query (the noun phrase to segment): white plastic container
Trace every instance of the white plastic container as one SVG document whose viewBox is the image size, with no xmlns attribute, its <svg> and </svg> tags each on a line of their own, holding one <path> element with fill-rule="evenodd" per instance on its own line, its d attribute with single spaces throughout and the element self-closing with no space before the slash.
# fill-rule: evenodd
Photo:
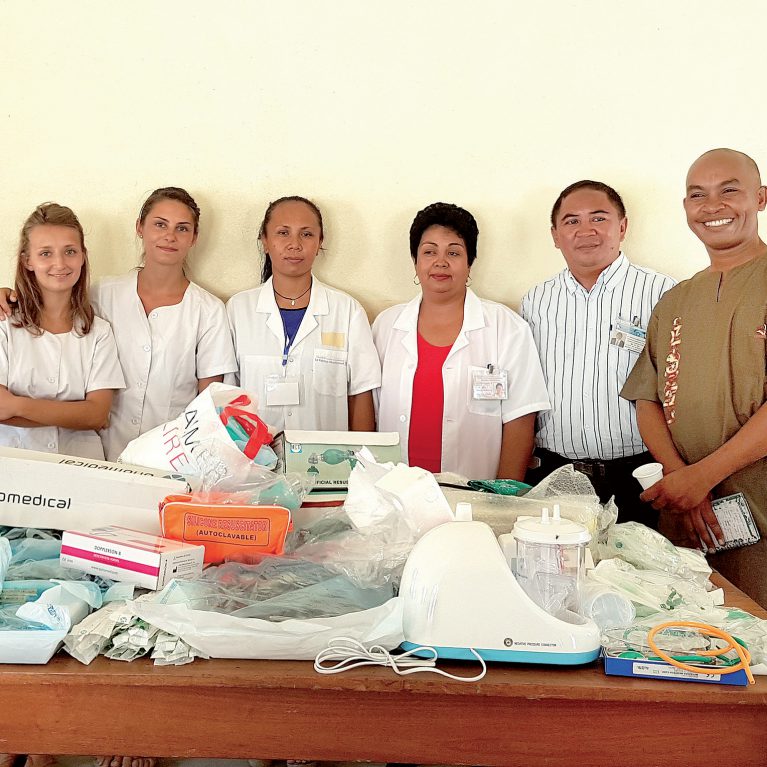
<svg viewBox="0 0 767 767">
<path fill-rule="evenodd" d="M 580 587 L 585 575 L 585 551 L 591 536 L 587 529 L 581 524 L 560 517 L 559 507 L 555 504 L 552 516 L 545 507 L 540 517 L 521 517 L 515 523 L 512 533 L 516 541 L 515 575 L 519 583 L 531 599 L 549 613 L 559 617 L 568 611 L 576 613 L 580 612 Z"/>
<path fill-rule="evenodd" d="M 605 585 L 587 579 L 580 587 L 581 601 L 581 613 L 584 617 L 592 619 L 602 631 L 612 628 L 628 627 L 635 620 L 636 612 L 634 605 L 629 599 Z"/>
</svg>

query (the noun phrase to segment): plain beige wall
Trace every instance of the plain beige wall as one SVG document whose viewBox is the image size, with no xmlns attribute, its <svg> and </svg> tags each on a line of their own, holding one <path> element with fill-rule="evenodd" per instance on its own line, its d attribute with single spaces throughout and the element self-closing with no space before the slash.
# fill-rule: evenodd
<svg viewBox="0 0 767 767">
<path fill-rule="evenodd" d="M 401 2 L 226 1 L 136 2 L 0 0 L 0 248 L 5 282 L 11 278 L 19 225 L 37 203 L 53 199 L 73 207 L 84 223 L 95 275 L 124 272 L 139 260 L 133 225 L 143 197 L 157 185 L 185 186 L 203 207 L 201 237 L 192 258 L 193 277 L 223 298 L 258 283 L 257 228 L 267 201 L 286 194 L 303 194 L 319 202 L 326 219 L 326 251 L 315 268 L 320 278 L 357 296 L 371 313 L 415 295 L 406 234 L 415 211 L 436 199 L 459 203 L 476 214 L 481 234 L 473 285 L 479 294 L 516 307 L 526 288 L 563 267 L 549 236 L 548 211 L 560 188 L 584 176 L 608 181 L 623 194 L 630 214 L 626 251 L 634 261 L 683 278 L 706 265 L 705 252 L 686 227 L 681 204 L 686 167 L 702 150 L 723 145 L 747 151 L 767 169 L 767 100 L 763 91 L 765 10 L 762 0 L 723 4 L 704 0 L 624 2 Z"/>
</svg>

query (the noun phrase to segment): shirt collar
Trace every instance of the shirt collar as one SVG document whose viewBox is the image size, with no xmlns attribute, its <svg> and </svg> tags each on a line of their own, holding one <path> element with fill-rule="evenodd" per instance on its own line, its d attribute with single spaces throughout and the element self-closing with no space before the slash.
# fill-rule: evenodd
<svg viewBox="0 0 767 767">
<path fill-rule="evenodd" d="M 621 251 L 616 259 L 606 268 L 601 272 L 591 291 L 587 291 L 577 280 L 568 268 L 564 269 L 561 273 L 565 286 L 570 293 L 574 293 L 578 291 L 588 294 L 594 291 L 605 290 L 611 291 L 620 284 L 627 271 L 629 266 L 629 262 L 625 255 Z"/>
</svg>

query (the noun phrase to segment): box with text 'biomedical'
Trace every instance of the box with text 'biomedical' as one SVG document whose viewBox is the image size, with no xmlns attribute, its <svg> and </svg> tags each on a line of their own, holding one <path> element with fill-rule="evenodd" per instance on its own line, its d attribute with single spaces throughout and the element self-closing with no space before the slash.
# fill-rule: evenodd
<svg viewBox="0 0 767 767">
<path fill-rule="evenodd" d="M 120 525 L 155 534 L 160 533 L 158 511 L 159 502 L 169 494 L 189 492 L 189 485 L 183 477 L 149 468 L 51 453 L 0 447 L 0 525 L 59 529 L 88 529 L 94 526 L 110 524 Z"/>
<path fill-rule="evenodd" d="M 62 567 L 71 568 L 112 580 L 127 582 L 153 590 L 162 589 L 170 580 L 196 578 L 201 574 L 205 549 L 201 546 L 163 538 L 116 526 L 106 526 L 85 532 L 67 531 L 63 533 L 60 560 Z"/>
</svg>

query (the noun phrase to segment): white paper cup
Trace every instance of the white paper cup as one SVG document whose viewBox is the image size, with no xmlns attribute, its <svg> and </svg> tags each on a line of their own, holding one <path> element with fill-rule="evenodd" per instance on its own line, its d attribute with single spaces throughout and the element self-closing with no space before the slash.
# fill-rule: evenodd
<svg viewBox="0 0 767 767">
<path fill-rule="evenodd" d="M 663 478 L 663 466 L 659 463 L 649 463 L 636 468 L 632 473 L 632 476 L 637 479 L 643 489 L 647 489 L 659 481 Z"/>
</svg>

